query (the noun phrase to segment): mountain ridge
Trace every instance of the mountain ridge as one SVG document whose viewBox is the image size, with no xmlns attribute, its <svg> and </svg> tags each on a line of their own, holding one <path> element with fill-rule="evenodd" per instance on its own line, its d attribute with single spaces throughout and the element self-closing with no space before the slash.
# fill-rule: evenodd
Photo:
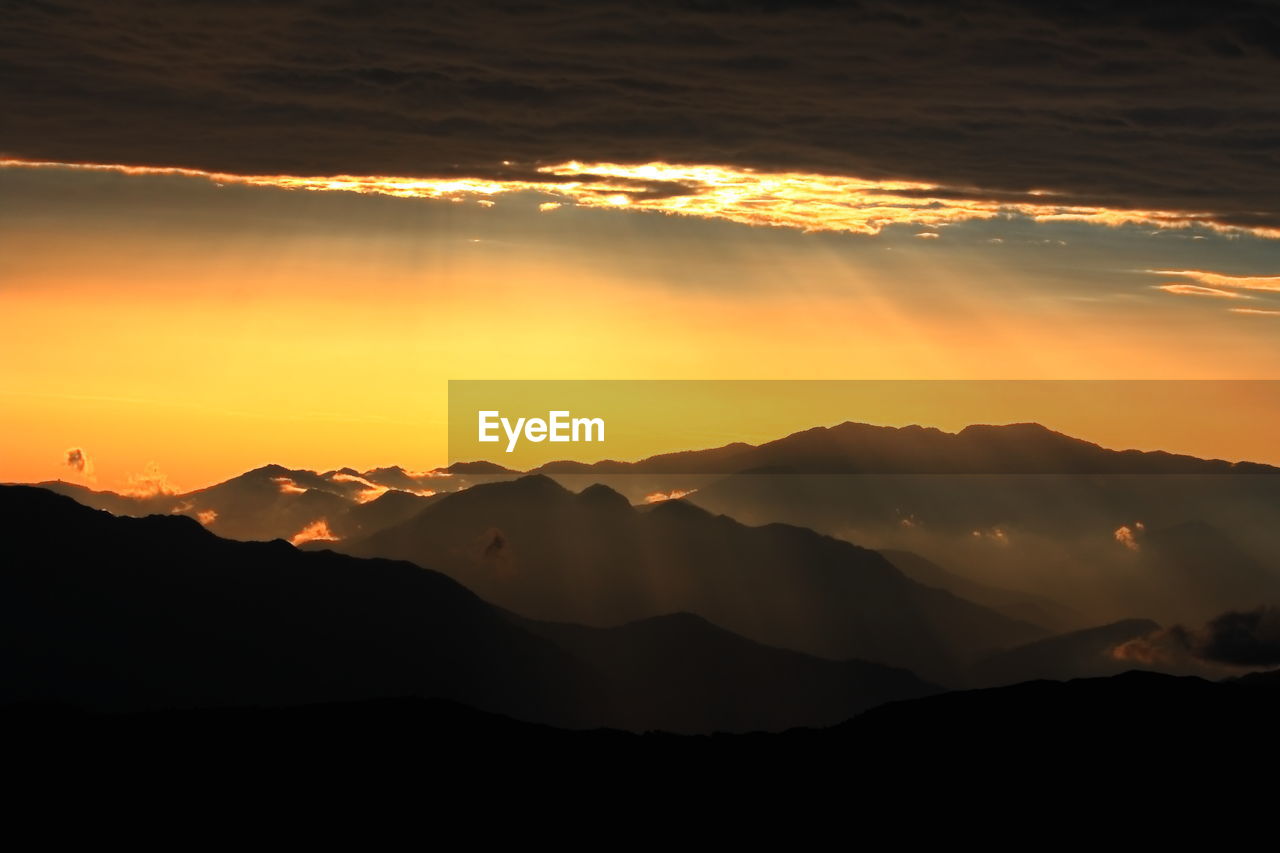
<svg viewBox="0 0 1280 853">
<path fill-rule="evenodd" d="M 877 552 L 801 527 L 778 523 L 751 527 L 680 499 L 637 508 L 602 484 L 576 494 L 544 474 L 532 474 L 512 481 L 484 484 L 446 496 L 407 520 L 360 540 L 325 544 L 343 553 L 403 559 L 444 571 L 495 603 L 535 620 L 615 625 L 674 611 L 691 611 L 755 641 L 836 659 L 857 658 L 908 668 L 936 681 L 952 667 L 952 658 L 1029 640 L 1045 631 L 940 590 L 913 582 Z"/>
<path fill-rule="evenodd" d="M 620 631 L 601 629 L 590 646 L 573 642 L 574 626 L 540 626 L 539 633 L 444 574 L 401 561 L 354 558 L 329 551 L 305 552 L 283 541 L 241 542 L 220 538 L 193 519 L 181 516 L 118 517 L 36 487 L 0 486 L 0 670 L 0 702 L 69 703 L 116 711 L 258 705 L 272 707 L 413 695 L 448 699 L 527 720 L 569 727 L 616 726 L 694 732 L 722 730 L 779 730 L 799 725 L 831 724 L 880 702 L 939 690 L 909 673 L 859 661 L 831 661 L 762 645 L 701 621 L 692 631 L 680 616 Z M 686 684 L 704 688 L 693 701 Z"/>
<path fill-rule="evenodd" d="M 595 463 L 552 461 L 531 469 L 528 473 L 608 473 L 727 474 L 784 469 L 802 473 L 872 473 L 931 474 L 954 473 L 1200 473 L 1280 474 L 1280 467 L 1246 461 L 1231 462 L 1163 451 L 1115 450 L 1053 430 L 1038 423 L 972 424 L 955 433 L 918 425 L 895 427 L 848 421 L 828 427 L 812 427 L 757 445 L 738 443 L 712 448 L 661 454 L 630 462 L 607 460 Z"/>
</svg>

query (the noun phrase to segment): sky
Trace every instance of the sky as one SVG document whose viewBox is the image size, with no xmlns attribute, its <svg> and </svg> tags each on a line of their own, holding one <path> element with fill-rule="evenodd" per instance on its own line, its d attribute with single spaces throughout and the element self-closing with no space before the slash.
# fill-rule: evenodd
<svg viewBox="0 0 1280 853">
<path fill-rule="evenodd" d="M 268 462 L 313 469 L 444 464 L 449 379 L 1280 379 L 1280 219 L 1277 163 L 1280 18 L 1268 5 L 1198 4 L 895 4 L 444 4 L 430 16 L 397 4 L 195 3 L 176 8 L 67 2 L 14 9 L 0 35 L 0 84 L 15 95 L 0 121 L 0 480 L 76 479 L 103 488 L 196 488 Z M 1232 430 L 1193 435 L 1153 418 L 1063 420 L 1090 438 L 1235 458 L 1266 456 L 1274 412 L 1247 394 L 1217 402 Z M 901 412 L 858 411 L 860 421 L 895 422 Z M 67 466 L 67 449 L 80 448 L 93 468 Z"/>
</svg>

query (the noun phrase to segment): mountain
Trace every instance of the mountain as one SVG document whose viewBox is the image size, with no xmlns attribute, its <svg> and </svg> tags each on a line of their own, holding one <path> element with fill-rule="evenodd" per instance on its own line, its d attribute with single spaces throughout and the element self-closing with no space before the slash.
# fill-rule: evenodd
<svg viewBox="0 0 1280 853">
<path fill-rule="evenodd" d="M 878 474 L 1278 474 L 1280 468 L 1254 463 L 1204 459 L 1159 451 L 1113 450 L 1059 433 L 1035 423 L 1000 425 L 971 425 L 956 433 L 916 425 L 899 428 L 847 422 L 831 427 L 816 427 L 756 446 L 738 443 L 712 449 L 664 454 L 629 463 L 610 460 L 593 464 L 550 462 L 530 473 L 612 473 L 727 474 L 751 471 L 760 472 Z"/>
<path fill-rule="evenodd" d="M 118 515 L 182 514 L 194 518 L 219 535 L 249 542 L 277 539 L 337 538 L 366 535 L 384 525 L 399 521 L 426 505 L 436 494 L 469 486 L 468 479 L 442 472 L 413 473 L 397 466 L 360 472 L 348 467 L 322 473 L 273 464 L 262 466 L 212 486 L 183 493 L 143 495 L 124 495 L 106 491 L 96 491 L 64 481 L 50 481 L 35 485 L 73 498 L 82 504 Z"/>
<path fill-rule="evenodd" d="M 865 663 L 829 661 L 761 646 L 691 617 L 675 616 L 604 632 L 553 625 L 532 626 L 483 600 L 442 574 L 407 563 L 301 551 L 283 542 L 239 542 L 219 538 L 191 519 L 178 516 L 116 517 L 38 488 L 0 486 L 0 702 L 52 702 L 112 710 L 263 705 L 271 707 L 404 696 L 438 697 L 523 719 L 573 727 L 610 725 L 645 729 L 668 725 L 682 731 L 770 729 L 833 723 L 879 702 L 937 691 L 909 673 Z"/>
<path fill-rule="evenodd" d="M 833 725 L 851 716 L 852 712 L 893 700 L 939 693 L 907 671 L 858 661 L 834 662 L 791 651 L 763 646 L 721 629 L 693 614 L 672 614 L 605 629 L 558 623 L 521 622 L 533 633 L 546 638 L 606 675 L 619 715 L 619 726 L 633 730 L 656 729 L 669 732 L 782 730 L 796 724 L 795 706 L 829 710 L 826 719 L 811 713 L 807 725 Z"/>
<path fill-rule="evenodd" d="M 1044 772 L 1045 762 L 1107 767 L 1116 762 L 1148 772 L 1165 767 L 1173 779 L 1188 768 L 1202 765 L 1210 772 L 1230 766 L 1242 768 L 1257 761 L 1258 743 L 1266 742 L 1280 708 L 1280 682 L 1274 677 L 1216 682 L 1194 677 L 1131 671 L 1113 676 L 1062 681 L 1032 681 L 1004 687 L 956 692 L 878 707 L 830 731 L 833 737 L 856 737 L 861 744 L 908 743 L 921 755 L 958 761 L 970 771 L 975 761 L 986 765 L 1022 765 L 1032 772 Z"/>
<path fill-rule="evenodd" d="M 150 496 L 142 496 L 124 495 L 106 490 L 95 490 L 83 485 L 60 480 L 39 482 L 33 485 L 71 498 L 84 505 L 110 512 L 116 515 L 134 515 L 167 514 L 180 504 L 171 495 L 165 494 Z"/>
<path fill-rule="evenodd" d="M 434 469 L 436 473 L 483 475 L 515 475 L 521 472 L 488 461 L 481 460 L 477 461 L 468 461 L 456 462 L 446 467 Z"/>
<path fill-rule="evenodd" d="M 344 539 L 366 536 L 406 520 L 444 496 L 443 492 L 427 496 L 396 490 L 388 490 L 372 500 L 364 503 L 349 504 L 333 515 L 331 520 L 326 520 L 327 527 L 334 537 Z"/>
<path fill-rule="evenodd" d="M 690 612 L 759 642 L 836 659 L 855 658 L 905 667 L 932 679 L 945 678 L 963 662 L 981 652 L 1013 645 L 1043 635 L 1043 630 L 909 579 L 879 554 L 806 529 L 778 524 L 752 528 L 676 499 L 637 509 L 611 489 L 597 484 L 575 495 L 545 476 L 533 475 L 511 482 L 482 485 L 446 496 L 405 522 L 361 540 L 331 544 L 345 553 L 407 560 L 443 571 L 495 603 L 533 619 L 609 626 L 672 612 Z"/>
<path fill-rule="evenodd" d="M 1180 621 L 1194 622 L 1201 618 L 1205 610 L 1217 612 L 1238 609 L 1249 609 L 1260 603 L 1280 600 L 1280 573 L 1266 567 L 1218 527 L 1203 521 L 1189 521 L 1167 527 L 1142 530 L 1135 538 L 1136 556 L 1148 575 L 1157 575 L 1162 580 L 1158 588 L 1141 591 L 1154 604 L 1148 612 L 1160 612 Z"/>
<path fill-rule="evenodd" d="M 959 691 L 878 706 L 837 727 L 762 735 L 679 736 L 606 730 L 572 731 L 519 721 L 441 700 L 412 697 L 285 708 L 208 709 L 126 714 L 97 714 L 60 706 L 0 706 L 0 724 L 20 735 L 6 754 L 7 768 L 21 778 L 57 781 L 60 804 L 82 779 L 94 780 L 86 793 L 98 802 L 118 796 L 136 806 L 136 788 L 119 784 L 134 769 L 157 788 L 187 799 L 195 792 L 255 791 L 275 808 L 303 791 L 299 805 L 313 809 L 316 795 L 336 787 L 348 808 L 351 796 L 373 790 L 382 805 L 418 793 L 405 790 L 404 768 L 429 768 L 443 791 L 462 791 L 468 803 L 488 787 L 540 767 L 556 767 L 565 778 L 553 785 L 517 784 L 518 800 L 563 802 L 567 792 L 617 806 L 619 796 L 652 792 L 652 779 L 667 773 L 663 788 L 696 807 L 725 792 L 749 795 L 764 809 L 778 809 L 780 802 L 807 808 L 825 794 L 835 815 L 851 789 L 900 806 L 904 791 L 946 799 L 974 790 L 975 767 L 987 775 L 974 796 L 1056 798 L 1046 809 L 1072 808 L 1080 782 L 1063 767 L 1084 766 L 1132 774 L 1105 782 L 1108 792 L 1119 786 L 1126 812 L 1154 788 L 1154 806 L 1168 801 L 1163 780 L 1247 778 L 1258 766 L 1280 712 L 1280 681 L 1274 672 L 1221 682 L 1130 671 L 1116 676 L 1059 682 L 1039 681 L 999 688 Z M 1253 797 L 1228 783 L 1196 793 L 1199 806 L 1225 788 L 1233 807 L 1271 795 L 1264 784 Z M 857 779 L 833 783 L 828 772 L 832 765 L 855 767 Z"/>
<path fill-rule="evenodd" d="M 879 553 L 908 577 L 922 584 L 947 590 L 962 598 L 990 608 L 1011 618 L 1037 625 L 1051 631 L 1063 631 L 1075 627 L 1082 617 L 1071 609 L 1046 598 L 1032 594 L 983 584 L 949 571 L 936 563 L 910 551 L 879 549 Z"/>
<path fill-rule="evenodd" d="M 1102 626 L 1067 633 L 1035 641 L 1019 647 L 995 653 L 975 663 L 969 670 L 968 681 L 970 685 L 983 687 L 998 686 L 1042 679 L 1089 678 L 1116 675 L 1131 668 L 1132 664 L 1113 657 L 1110 653 L 1115 647 L 1127 641 L 1148 635 L 1160 627 L 1156 622 L 1140 619 L 1130 619 Z"/>
</svg>

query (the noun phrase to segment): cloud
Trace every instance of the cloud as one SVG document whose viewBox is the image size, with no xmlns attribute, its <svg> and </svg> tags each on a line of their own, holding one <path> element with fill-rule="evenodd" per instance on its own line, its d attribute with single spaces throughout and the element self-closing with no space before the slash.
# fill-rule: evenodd
<svg viewBox="0 0 1280 853">
<path fill-rule="evenodd" d="M 72 469 L 89 481 L 94 481 L 94 466 L 92 461 L 85 450 L 80 447 L 72 447 L 65 450 L 64 465 Z"/>
<path fill-rule="evenodd" d="M 1234 308 L 1229 310 L 1233 313 L 1262 316 L 1271 316 L 1280 317 L 1280 310 L 1252 308 Z"/>
<path fill-rule="evenodd" d="M 1184 277 L 1199 283 L 1199 287 L 1188 285 L 1167 285 L 1160 288 L 1168 290 L 1174 287 L 1189 288 L 1185 291 L 1170 291 L 1177 292 L 1214 291 L 1218 294 L 1224 293 L 1223 288 L 1238 290 L 1272 292 L 1280 292 L 1280 276 L 1243 276 L 1199 270 L 1148 270 L 1152 274 Z M 1236 296 L 1244 294 L 1230 293 L 1230 295 Z"/>
<path fill-rule="evenodd" d="M 686 490 L 674 489 L 668 492 L 663 492 L 659 491 L 646 495 L 644 499 L 646 503 L 650 504 L 672 500 L 679 500 L 697 491 L 697 489 L 690 489 Z"/>
<path fill-rule="evenodd" d="M 1242 667 L 1280 667 L 1280 606 L 1262 606 L 1250 611 L 1227 611 L 1197 630 L 1180 626 L 1164 629 L 1117 646 L 1111 653 L 1114 658 L 1145 665 L 1177 665 L 1190 658 L 1209 663 Z"/>
<path fill-rule="evenodd" d="M 155 462 L 148 462 L 142 472 L 128 475 L 125 486 L 118 492 L 126 496 L 147 498 L 162 495 L 174 495 L 179 493 L 180 489 L 174 484 L 169 481 L 167 476 L 158 467 Z"/>
<path fill-rule="evenodd" d="M 271 482 L 276 483 L 281 494 L 302 494 L 308 490 L 300 486 L 293 480 L 289 477 L 283 476 L 271 477 Z"/>
<path fill-rule="evenodd" d="M 1280 607 L 1267 606 L 1246 612 L 1227 612 L 1214 619 L 1199 636 L 1198 656 L 1211 661 L 1244 666 L 1280 666 Z"/>
<path fill-rule="evenodd" d="M 805 231 L 837 231 L 873 235 L 892 225 L 936 227 L 966 221 L 1021 217 L 1037 222 L 1070 221 L 1112 227 L 1137 224 L 1159 228 L 1186 228 L 1197 225 L 1227 231 L 1241 230 L 1204 215 L 1170 210 L 1119 209 L 1081 204 L 1071 197 L 1042 191 L 985 193 L 926 183 L 795 172 L 772 172 L 723 166 L 656 162 L 636 164 L 571 162 L 540 166 L 524 178 L 499 180 L 472 178 L 433 179 L 387 175 L 248 175 L 163 167 L 25 161 L 0 159 L 0 167 L 108 172 L 139 176 L 175 176 L 248 186 L 323 192 L 342 192 L 449 201 L 488 200 L 506 193 L 531 192 L 554 195 L 581 207 L 641 211 L 724 220 L 746 225 L 794 228 Z M 1280 229 L 1260 227 L 1247 229 L 1264 236 L 1280 236 Z M 543 211 L 561 207 L 560 201 L 539 204 Z M 917 238 L 938 238 L 937 232 L 917 232 Z"/>
<path fill-rule="evenodd" d="M 1145 529 L 1145 525 L 1141 522 L 1137 522 L 1131 527 L 1127 525 L 1123 525 L 1119 527 L 1112 533 L 1115 540 L 1129 550 L 1136 551 L 1140 550 L 1139 538 L 1143 533 Z"/>
<path fill-rule="evenodd" d="M 330 480 L 337 483 L 346 483 L 355 486 L 358 490 L 355 495 L 355 499 L 361 503 L 370 502 L 389 490 L 386 486 L 375 484 L 362 476 L 349 474 L 339 471 L 328 476 Z"/>
<path fill-rule="evenodd" d="M 986 530 L 973 530 L 971 534 L 972 537 L 979 540 L 993 542 L 997 544 L 1006 546 L 1011 542 L 1007 531 L 999 527 L 993 527 Z"/>
<path fill-rule="evenodd" d="M 6 91 L 4 155 L 25 160 L 192 167 L 214 174 L 303 176 L 379 175 L 547 184 L 572 180 L 538 173 L 538 166 L 570 162 L 717 164 L 735 174 L 853 176 L 881 185 L 898 181 L 926 184 L 922 207 L 939 198 L 953 208 L 1030 204 L 1048 199 L 1047 219 L 1172 224 L 1199 222 L 1249 229 L 1280 228 L 1280 177 L 1270 163 L 1280 123 L 1273 95 L 1280 52 L 1280 8 L 1257 2 L 1134 4 L 1019 3 L 1012 0 L 736 4 L 689 0 L 574 5 L 471 0 L 399 8 L 393 13 L 328 2 L 195 2 L 163 16 L 144 0 L 120 0 L 106 16 L 94 0 L 63 0 L 9 8 L 0 38 L 0 79 Z M 658 199 L 672 187 L 621 185 L 598 203 L 674 211 Z M 686 213 L 706 216 L 694 191 Z"/>
<path fill-rule="evenodd" d="M 1245 294 L 1218 288 L 1189 284 L 1170 283 L 1162 285 L 1155 285 L 1156 289 L 1175 294 L 1213 297 L 1220 298 L 1250 298 Z"/>
<path fill-rule="evenodd" d="M 338 541 L 339 537 L 335 536 L 330 530 L 326 519 L 320 519 L 307 525 L 290 539 L 291 544 L 296 546 L 311 541 Z"/>
<path fill-rule="evenodd" d="M 207 527 L 217 520 L 219 514 L 213 509 L 209 509 L 207 510 L 196 512 L 196 519 L 203 525 Z"/>
</svg>

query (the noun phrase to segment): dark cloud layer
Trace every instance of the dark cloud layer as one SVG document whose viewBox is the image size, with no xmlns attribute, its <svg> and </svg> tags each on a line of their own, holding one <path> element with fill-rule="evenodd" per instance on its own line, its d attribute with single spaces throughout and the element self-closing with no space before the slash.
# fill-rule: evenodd
<svg viewBox="0 0 1280 853">
<path fill-rule="evenodd" d="M 1280 9 L 1259 3 L 1105 2 L 676 2 L 555 4 L 531 2 L 361 3 L 229 2 L 164 3 L 53 0 L 4 4 L 0 43 L 0 86 L 7 94 L 0 132 L 3 153 L 28 159 L 184 166 L 239 173 L 515 176 L 532 165 L 570 160 L 709 163 L 923 180 L 1014 193 L 1039 188 L 1073 192 L 1081 204 L 1208 212 L 1216 221 L 1247 226 L 1280 225 Z"/>
<path fill-rule="evenodd" d="M 1208 661 L 1247 666 L 1280 666 L 1280 607 L 1261 607 L 1253 611 L 1224 613 L 1210 622 L 1203 631 L 1193 634 L 1188 641 L 1198 656 Z"/>
</svg>

